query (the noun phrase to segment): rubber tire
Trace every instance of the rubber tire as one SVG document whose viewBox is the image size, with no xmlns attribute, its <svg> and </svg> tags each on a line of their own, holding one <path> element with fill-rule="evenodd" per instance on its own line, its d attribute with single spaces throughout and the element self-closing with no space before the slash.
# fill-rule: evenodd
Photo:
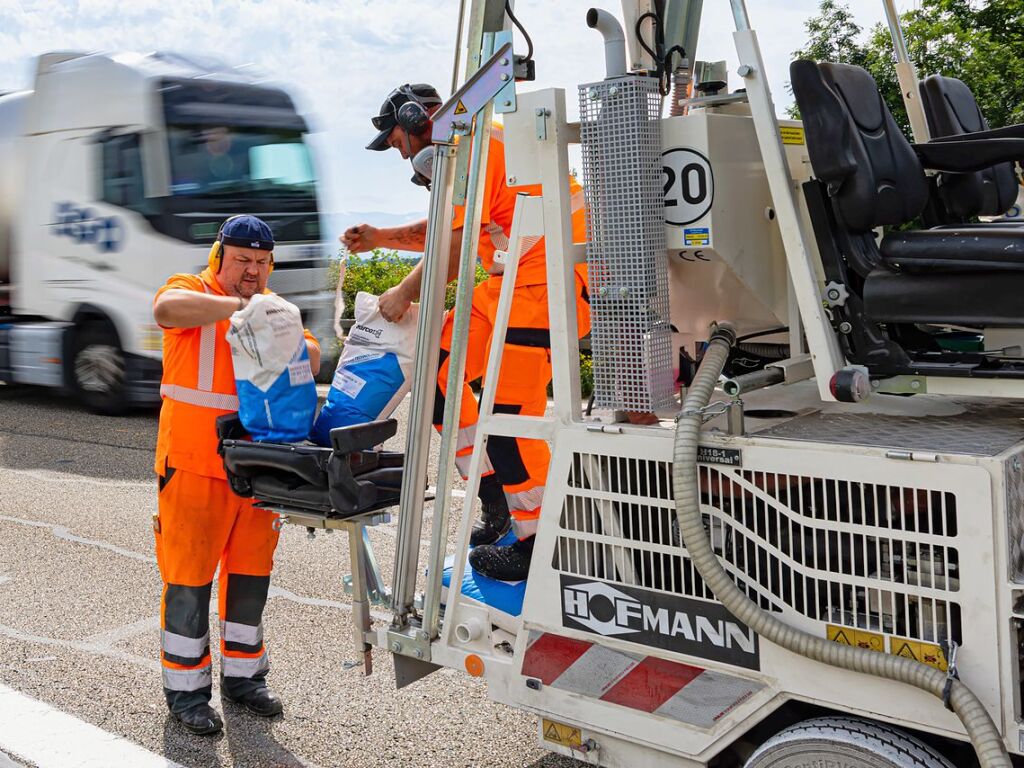
<svg viewBox="0 0 1024 768">
<path fill-rule="evenodd" d="M 91 322 L 76 330 L 72 342 L 72 354 L 71 365 L 68 373 L 72 387 L 79 401 L 92 412 L 102 415 L 114 416 L 123 414 L 127 409 L 124 356 L 116 331 L 109 323 Z M 84 389 L 79 382 L 77 369 L 79 356 L 88 348 L 95 345 L 112 347 L 117 351 L 121 365 L 121 375 L 116 384 L 105 390 Z"/>
<path fill-rule="evenodd" d="M 745 764 L 743 768 L 798 768 L 802 766 L 837 765 L 847 768 L 956 768 L 951 763 L 928 746 L 908 733 L 886 725 L 850 717 L 823 717 L 808 720 L 786 728 L 761 745 Z"/>
</svg>

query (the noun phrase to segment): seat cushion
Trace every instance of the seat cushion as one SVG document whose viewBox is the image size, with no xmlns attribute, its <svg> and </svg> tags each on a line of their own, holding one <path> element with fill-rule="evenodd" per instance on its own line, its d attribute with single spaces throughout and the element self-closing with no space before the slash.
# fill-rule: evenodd
<svg viewBox="0 0 1024 768">
<path fill-rule="evenodd" d="M 880 268 L 870 274 L 864 284 L 864 307 L 866 315 L 876 322 L 915 323 L 977 327 L 1024 327 L 1024 271 L 976 271 L 953 274 L 940 271 L 925 273 L 900 273 Z"/>
<path fill-rule="evenodd" d="M 981 227 L 947 228 L 889 233 L 881 242 L 882 263 L 892 271 L 908 273 L 997 271 L 1024 272 L 1024 231 L 1019 227 L 1002 227 L 989 225 Z"/>
</svg>

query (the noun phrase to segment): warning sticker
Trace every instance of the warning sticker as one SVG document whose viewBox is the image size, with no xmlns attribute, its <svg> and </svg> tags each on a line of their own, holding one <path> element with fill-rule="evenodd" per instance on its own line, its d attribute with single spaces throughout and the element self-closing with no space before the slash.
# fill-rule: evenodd
<svg viewBox="0 0 1024 768">
<path fill-rule="evenodd" d="M 709 246 L 711 241 L 710 234 L 710 229 L 706 227 L 700 228 L 688 228 L 684 229 L 684 244 L 688 247 Z"/>
<path fill-rule="evenodd" d="M 552 721 L 547 719 L 542 719 L 542 731 L 544 740 L 558 745 L 573 748 L 581 747 L 582 741 L 580 729 Z"/>
<path fill-rule="evenodd" d="M 467 113 L 468 111 L 464 104 L 462 100 L 460 99 L 457 104 L 454 110 L 454 115 L 459 115 Z"/>
<path fill-rule="evenodd" d="M 877 652 L 885 652 L 885 643 L 883 634 L 829 624 L 826 628 L 827 639 L 840 644 L 858 647 Z"/>
<path fill-rule="evenodd" d="M 803 128 L 798 126 L 780 126 L 780 133 L 783 144 L 790 145 L 805 145 L 805 133 Z"/>
<path fill-rule="evenodd" d="M 942 649 L 937 645 L 891 636 L 889 652 L 894 655 L 920 662 L 944 671 L 948 671 L 948 665 Z"/>
</svg>

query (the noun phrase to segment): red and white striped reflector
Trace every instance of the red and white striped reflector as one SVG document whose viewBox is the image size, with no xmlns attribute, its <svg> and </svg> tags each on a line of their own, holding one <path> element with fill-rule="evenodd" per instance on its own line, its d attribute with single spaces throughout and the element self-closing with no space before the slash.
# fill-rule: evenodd
<svg viewBox="0 0 1024 768">
<path fill-rule="evenodd" d="M 765 686 L 761 683 L 665 659 L 620 651 L 586 641 L 549 633 L 531 632 L 521 671 L 523 676 L 539 679 L 546 686 L 657 715 L 704 728 L 710 728 L 722 717 Z"/>
</svg>

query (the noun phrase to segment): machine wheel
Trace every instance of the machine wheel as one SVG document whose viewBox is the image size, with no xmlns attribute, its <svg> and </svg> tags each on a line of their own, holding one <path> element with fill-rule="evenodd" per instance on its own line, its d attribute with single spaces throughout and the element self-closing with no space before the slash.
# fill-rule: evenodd
<svg viewBox="0 0 1024 768">
<path fill-rule="evenodd" d="M 744 768 L 789 768 L 793 766 L 829 766 L 834 765 L 852 768 L 955 768 L 952 764 L 924 743 L 899 729 L 850 717 L 823 717 L 805 721 L 789 727 L 774 736 L 759 747 L 746 763 Z"/>
<path fill-rule="evenodd" d="M 105 415 L 117 415 L 126 411 L 125 360 L 115 329 L 107 323 L 92 322 L 82 327 L 75 332 L 72 344 L 72 367 L 70 373 L 74 389 L 81 402 L 93 412 Z"/>
</svg>

